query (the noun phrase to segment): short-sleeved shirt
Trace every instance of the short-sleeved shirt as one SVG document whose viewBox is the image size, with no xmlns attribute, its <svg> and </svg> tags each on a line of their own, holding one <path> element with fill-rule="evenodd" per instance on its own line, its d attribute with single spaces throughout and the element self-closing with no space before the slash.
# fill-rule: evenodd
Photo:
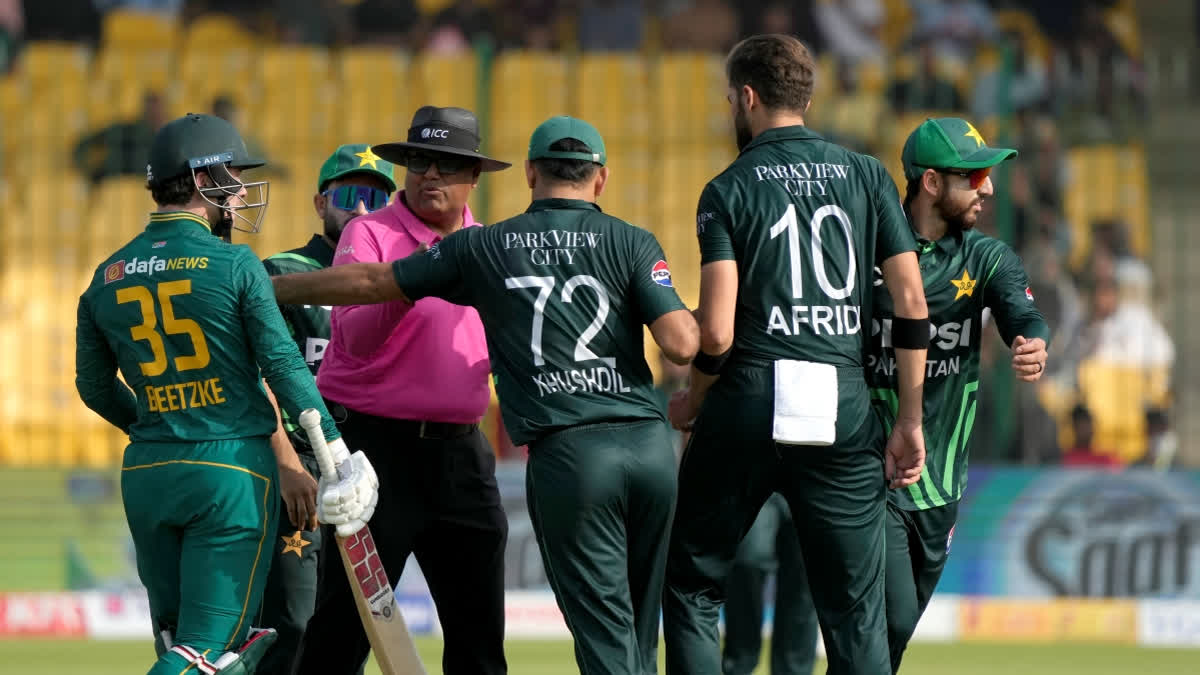
<svg viewBox="0 0 1200 675">
<path fill-rule="evenodd" d="M 802 125 L 768 130 L 755 137 L 725 171 L 708 183 L 702 193 L 696 216 L 702 264 L 725 260 L 737 260 L 739 287 L 731 363 L 797 359 L 848 367 L 862 367 L 870 318 L 872 269 L 885 259 L 917 248 L 894 183 L 878 161 L 826 141 Z"/>
<path fill-rule="evenodd" d="M 308 407 L 324 409 L 310 375 L 283 325 L 269 278 L 261 262 L 246 245 L 230 245 L 211 233 L 205 220 L 188 212 L 153 213 L 144 231 L 101 263 L 79 303 L 77 333 L 77 387 L 89 406 L 104 406 L 106 401 L 130 396 L 127 389 L 113 385 L 118 368 L 135 397 L 135 417 L 128 426 L 132 442 L 198 442 L 270 435 L 276 428 L 276 416 L 261 384 L 262 376 L 272 382 L 282 406 L 298 411 Z M 336 438 L 336 427 L 326 418 L 326 438 Z M 101 412 L 119 426 L 118 418 Z"/>
<path fill-rule="evenodd" d="M 526 213 L 485 228 L 464 229 L 446 238 L 423 254 L 394 262 L 395 281 L 412 301 L 431 295 L 477 308 L 485 328 L 496 388 L 506 429 L 516 444 L 526 444 L 555 431 L 582 424 L 631 419 L 666 419 L 644 356 L 643 328 L 667 312 L 686 309 L 674 289 L 663 249 L 651 233 L 603 213 L 595 203 L 577 200 L 549 199 L 534 201 Z"/>
<path fill-rule="evenodd" d="M 927 358 L 923 400 L 927 461 L 920 481 L 904 490 L 889 490 L 889 497 L 908 510 L 923 510 L 959 500 L 966 485 L 968 443 L 975 417 L 981 353 L 984 308 L 989 308 L 1005 344 L 1011 344 L 1016 336 L 1049 340 L 1049 330 L 1037 306 L 1021 261 L 1007 244 L 973 231 L 945 236 L 936 242 L 922 241 L 918 253 L 931 323 L 931 340 Z M 894 424 L 898 403 L 895 357 L 890 338 L 893 302 L 880 277 L 875 283 L 876 317 L 872 322 L 868 377 L 873 397 L 889 428 Z"/>
</svg>

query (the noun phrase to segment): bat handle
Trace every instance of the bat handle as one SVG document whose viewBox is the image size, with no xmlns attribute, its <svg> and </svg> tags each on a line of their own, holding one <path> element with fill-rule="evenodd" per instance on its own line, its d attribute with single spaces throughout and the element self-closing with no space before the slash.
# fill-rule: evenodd
<svg viewBox="0 0 1200 675">
<path fill-rule="evenodd" d="M 330 481 L 338 481 L 337 469 L 333 461 L 332 454 L 326 442 L 321 425 L 321 415 L 315 408 L 309 408 L 300 413 L 298 420 L 299 424 L 304 430 L 311 446 L 323 477 Z"/>
</svg>

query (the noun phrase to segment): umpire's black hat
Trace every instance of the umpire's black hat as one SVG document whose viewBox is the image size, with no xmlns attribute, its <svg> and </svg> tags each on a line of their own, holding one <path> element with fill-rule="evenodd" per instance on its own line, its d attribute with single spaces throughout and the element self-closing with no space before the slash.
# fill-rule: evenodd
<svg viewBox="0 0 1200 675">
<path fill-rule="evenodd" d="M 473 113 L 463 108 L 424 106 L 416 111 L 409 129 L 407 141 L 387 143 L 372 146 L 373 152 L 381 158 L 398 165 L 404 165 L 406 155 L 413 150 L 472 157 L 480 161 L 482 171 L 497 171 L 509 168 L 512 164 L 487 157 L 478 151 L 481 142 L 478 120 Z"/>
</svg>

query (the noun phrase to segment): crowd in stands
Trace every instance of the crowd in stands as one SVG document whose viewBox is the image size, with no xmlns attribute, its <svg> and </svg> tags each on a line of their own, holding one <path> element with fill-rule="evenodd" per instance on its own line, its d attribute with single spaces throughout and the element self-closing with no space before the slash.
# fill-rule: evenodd
<svg viewBox="0 0 1200 675">
<path fill-rule="evenodd" d="M 1015 406 L 1011 411 L 988 396 L 985 382 L 977 425 L 1018 428 L 1002 447 L 989 447 L 988 434 L 976 430 L 977 456 L 992 460 L 1118 467 L 1138 463 L 1164 468 L 1178 463 L 1169 419 L 1173 342 L 1156 316 L 1158 298 L 1146 260 L 1144 225 L 1112 214 L 1083 223 L 1073 219 L 1067 193 L 1072 179 L 1071 149 L 1088 144 L 1137 146 L 1137 124 L 1147 115 L 1139 36 L 1129 0 L 773 0 L 765 3 L 706 0 L 287 0 L 253 3 L 236 0 L 66 0 L 38 3 L 0 0 L 0 70 L 9 69 L 24 43 L 41 40 L 98 41 L 103 13 L 119 8 L 160 13 L 185 23 L 216 12 L 232 16 L 263 41 L 329 46 L 388 45 L 407 52 L 450 53 L 486 47 L 496 50 L 639 51 L 649 55 L 672 49 L 725 53 L 740 37 L 764 31 L 798 34 L 819 57 L 817 96 L 812 108 L 812 126 L 833 140 L 895 164 L 899 153 L 888 124 L 936 113 L 969 116 L 990 139 L 1020 149 L 1020 156 L 996 175 L 997 199 L 979 228 L 1009 241 L 1025 260 L 1038 301 L 1054 331 L 1047 379 L 1035 388 L 1014 387 Z M 141 117 L 90 131 L 77 143 L 74 160 L 90 180 L 144 173 L 143 149 L 165 117 L 159 92 L 147 92 Z M 990 364 L 1005 361 L 1004 345 L 990 344 L 985 355 Z M 238 114 L 228 99 L 213 102 L 225 117 Z"/>
</svg>

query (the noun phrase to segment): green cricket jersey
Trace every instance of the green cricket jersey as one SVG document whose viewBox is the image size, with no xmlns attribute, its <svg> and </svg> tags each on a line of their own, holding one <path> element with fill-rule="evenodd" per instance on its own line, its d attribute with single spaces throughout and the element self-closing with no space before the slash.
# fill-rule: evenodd
<svg viewBox="0 0 1200 675">
<path fill-rule="evenodd" d="M 330 340 L 330 327 L 331 307 L 315 305 L 281 305 L 279 308 L 290 333 L 312 374 L 316 376 L 325 350 Z M 305 246 L 273 255 L 262 262 L 270 276 L 320 270 L 331 266 L 335 251 L 321 235 L 314 235 Z M 285 411 L 281 411 L 285 430 L 290 434 L 299 428 Z M 306 444 L 301 443 L 296 445 L 298 450 L 311 452 Z"/>
<path fill-rule="evenodd" d="M 206 220 L 186 212 L 154 212 L 145 230 L 102 263 L 79 301 L 77 329 L 77 387 L 84 402 L 107 420 L 130 434 L 132 442 L 198 442 L 270 435 L 276 428 L 276 417 L 259 379 L 266 377 L 285 409 L 297 412 L 311 406 L 321 411 L 326 439 L 340 436 L 288 334 L 276 305 L 273 290 L 265 269 L 248 247 L 231 245 L 211 234 Z M 119 369 L 125 384 L 116 378 Z"/>
<path fill-rule="evenodd" d="M 702 264 L 723 260 L 737 260 L 739 277 L 735 334 L 730 363 L 797 359 L 848 367 L 862 367 L 866 349 L 863 322 L 870 320 L 872 269 L 886 258 L 915 249 L 917 245 L 905 218 L 895 184 L 878 161 L 828 142 L 801 125 L 766 130 L 747 145 L 728 169 L 708 183 L 701 196 L 696 217 Z"/>
<path fill-rule="evenodd" d="M 923 405 L 924 411 L 923 429 L 926 441 L 926 464 L 920 481 L 905 490 L 890 490 L 890 497 L 907 510 L 923 510 L 959 500 L 966 483 L 967 447 L 975 416 L 980 366 L 984 308 L 988 308 L 1006 345 L 1019 335 L 1029 339 L 1039 337 L 1049 342 L 1049 329 L 1036 305 L 1020 258 L 1007 244 L 974 231 L 944 236 L 937 243 L 922 241 L 918 252 L 931 323 L 931 341 L 928 351 Z M 893 303 L 880 277 L 875 281 L 875 318 L 871 325 L 872 337 L 868 374 L 873 396 L 889 430 L 894 422 L 898 404 L 896 392 L 897 380 L 894 352 L 889 340 Z"/>
<path fill-rule="evenodd" d="M 526 213 L 485 228 L 465 228 L 441 241 L 424 254 L 394 262 L 395 280 L 413 302 L 429 295 L 476 308 L 485 327 L 491 363 L 505 427 L 517 445 L 528 443 L 556 430 L 580 424 L 629 419 L 666 419 L 643 352 L 643 327 L 668 312 L 686 308 L 674 290 L 663 250 L 652 234 L 601 212 L 596 204 L 577 200 L 549 199 L 534 201 Z"/>
</svg>

